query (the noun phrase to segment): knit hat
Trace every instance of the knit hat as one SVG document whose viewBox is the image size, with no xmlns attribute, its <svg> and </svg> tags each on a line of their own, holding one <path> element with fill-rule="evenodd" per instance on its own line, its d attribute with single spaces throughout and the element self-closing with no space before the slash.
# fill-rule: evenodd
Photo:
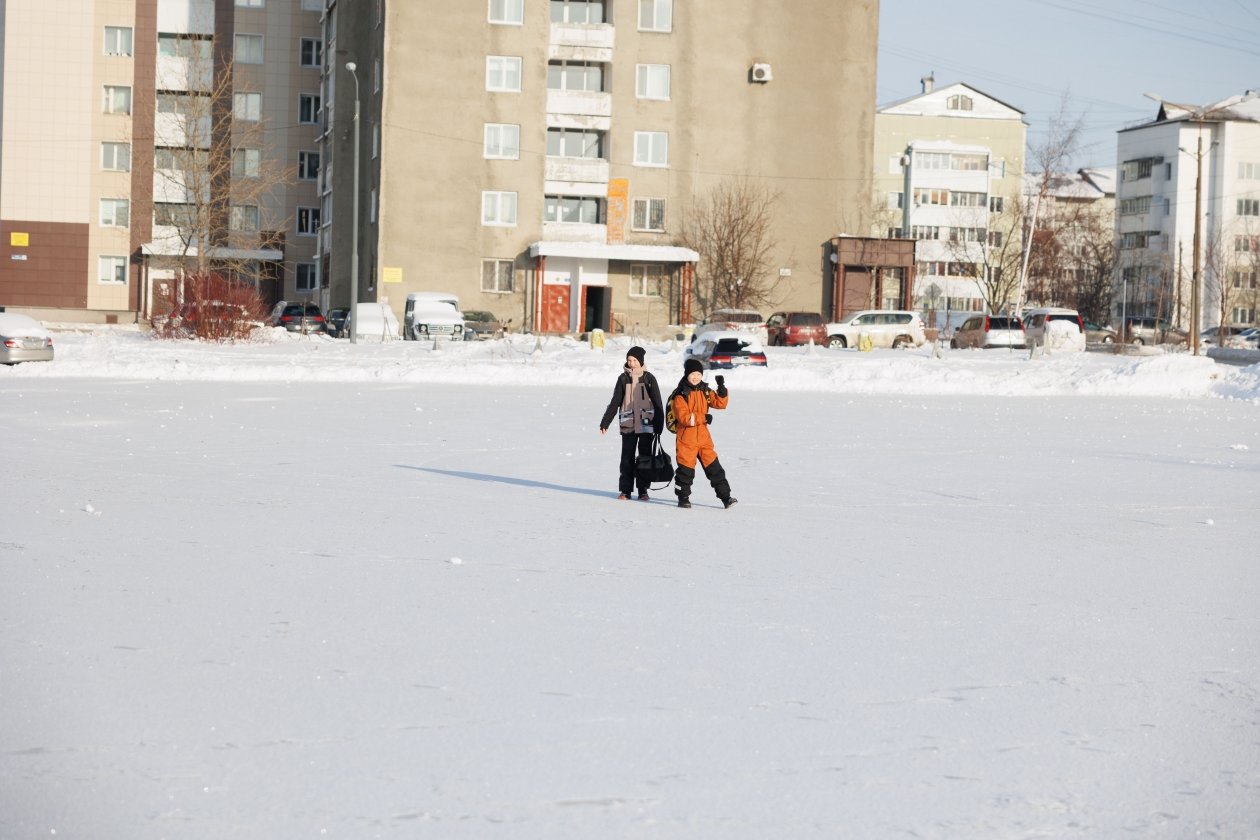
<svg viewBox="0 0 1260 840">
<path fill-rule="evenodd" d="M 693 372 L 704 372 L 704 365 L 699 360 L 693 359 L 687 359 L 684 364 L 684 374 L 687 375 Z"/>
<path fill-rule="evenodd" d="M 632 357 L 638 360 L 642 367 L 645 363 L 645 349 L 638 345 L 631 347 L 626 354 L 627 358 Z"/>
</svg>

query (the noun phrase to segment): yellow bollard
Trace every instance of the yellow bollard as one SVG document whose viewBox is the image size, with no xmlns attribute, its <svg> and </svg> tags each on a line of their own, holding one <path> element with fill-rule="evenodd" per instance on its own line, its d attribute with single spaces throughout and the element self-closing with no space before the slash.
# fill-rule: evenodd
<svg viewBox="0 0 1260 840">
<path fill-rule="evenodd" d="M 871 337 L 867 332 L 859 333 L 858 346 L 859 351 L 864 352 L 870 352 L 873 348 L 873 341 Z"/>
<path fill-rule="evenodd" d="M 605 346 L 605 334 L 602 329 L 596 328 L 590 332 L 589 342 L 592 349 L 596 349 L 603 350 Z"/>
</svg>

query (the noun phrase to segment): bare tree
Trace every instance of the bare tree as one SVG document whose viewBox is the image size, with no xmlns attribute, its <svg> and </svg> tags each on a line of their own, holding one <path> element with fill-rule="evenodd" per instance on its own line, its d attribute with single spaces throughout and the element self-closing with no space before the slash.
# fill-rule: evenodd
<svg viewBox="0 0 1260 840">
<path fill-rule="evenodd" d="M 1013 309 L 1016 303 L 1023 253 L 1022 247 L 1027 208 L 1018 196 L 1000 196 L 1001 212 L 988 213 L 987 208 L 980 208 L 987 216 L 987 226 L 974 211 L 961 209 L 954 225 L 942 230 L 941 235 L 947 242 L 947 251 L 951 258 L 946 275 L 966 277 L 975 281 L 987 311 L 995 313 Z"/>
<path fill-rule="evenodd" d="M 178 36 L 165 47 L 175 60 L 160 65 L 154 135 L 154 240 L 169 265 L 205 278 L 217 271 L 232 276 L 251 276 L 256 268 L 247 254 L 261 247 L 280 247 L 273 233 L 287 226 L 279 190 L 292 181 L 293 169 L 280 163 L 268 145 L 260 110 L 260 98 L 240 84 L 230 46 L 197 36 Z"/>
<path fill-rule="evenodd" d="M 721 181 L 707 193 L 697 198 L 685 214 L 680 235 L 681 244 L 696 251 L 700 255 L 695 278 L 695 297 L 702 313 L 719 308 L 755 309 L 774 304 L 774 279 L 771 272 L 772 254 L 777 247 L 771 230 L 778 193 L 745 177 Z"/>
</svg>

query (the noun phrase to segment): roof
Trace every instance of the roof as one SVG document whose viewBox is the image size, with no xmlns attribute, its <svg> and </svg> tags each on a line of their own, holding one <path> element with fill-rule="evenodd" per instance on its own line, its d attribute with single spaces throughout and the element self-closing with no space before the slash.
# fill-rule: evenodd
<svg viewBox="0 0 1260 840">
<path fill-rule="evenodd" d="M 1073 173 L 1055 174 L 1050 180 L 1048 195 L 1056 199 L 1071 200 L 1095 200 L 1115 196 L 1115 167 L 1100 167 L 1080 169 Z M 1034 195 L 1039 193 L 1041 185 L 1041 177 L 1039 173 L 1024 173 L 1025 195 Z"/>
<path fill-rule="evenodd" d="M 930 91 L 924 92 L 878 107 L 877 114 L 918 114 L 925 110 L 906 107 L 913 103 L 930 104 L 942 102 L 957 93 L 968 92 L 1010 111 L 1020 119 L 1025 115 L 1024 111 L 976 88 L 966 83 L 958 82 L 937 87 Z M 970 111 L 968 112 L 942 112 L 942 115 L 954 115 L 975 118 L 993 118 L 1001 116 L 996 114 L 985 115 Z"/>
<path fill-rule="evenodd" d="M 1192 104 L 1176 103 L 1159 99 L 1160 105 L 1154 120 L 1127 127 L 1120 131 L 1128 131 L 1162 123 L 1195 121 L 1193 122 L 1226 122 L 1231 121 L 1260 122 L 1260 90 L 1247 90 L 1242 94 L 1228 97 L 1219 101 L 1201 106 Z"/>
<path fill-rule="evenodd" d="M 694 250 L 679 246 L 667 246 L 590 243 L 562 241 L 541 241 L 530 244 L 529 249 L 530 257 L 549 256 L 601 259 L 613 261 L 658 262 L 698 262 L 699 254 Z"/>
</svg>

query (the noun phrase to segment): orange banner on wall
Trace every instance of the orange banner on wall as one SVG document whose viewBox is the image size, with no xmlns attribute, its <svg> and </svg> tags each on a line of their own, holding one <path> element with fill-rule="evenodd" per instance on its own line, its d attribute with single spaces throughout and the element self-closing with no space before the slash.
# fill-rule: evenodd
<svg viewBox="0 0 1260 840">
<path fill-rule="evenodd" d="M 625 242 L 625 232 L 627 216 L 628 179 L 610 179 L 608 187 L 608 195 L 606 224 L 608 244 L 620 244 Z"/>
</svg>

